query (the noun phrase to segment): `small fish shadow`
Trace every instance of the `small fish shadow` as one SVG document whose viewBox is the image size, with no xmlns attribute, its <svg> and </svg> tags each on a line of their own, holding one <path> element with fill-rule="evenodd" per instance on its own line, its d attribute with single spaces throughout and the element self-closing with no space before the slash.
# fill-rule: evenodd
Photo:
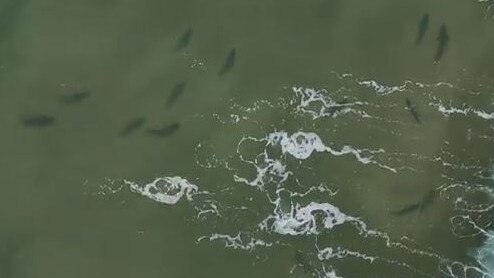
<svg viewBox="0 0 494 278">
<path fill-rule="evenodd" d="M 232 70 L 235 65 L 236 61 L 236 56 L 237 56 L 235 47 L 234 49 L 233 47 L 229 52 L 224 62 L 223 66 L 219 72 L 218 75 L 221 76 Z"/>
<path fill-rule="evenodd" d="M 181 36 L 178 41 L 175 50 L 178 51 L 184 49 L 189 46 L 193 33 L 193 32 L 192 28 L 188 28 Z"/>
<path fill-rule="evenodd" d="M 429 206 L 433 203 L 437 196 L 437 191 L 435 190 L 431 190 L 418 202 L 406 206 L 401 209 L 397 210 L 391 212 L 392 215 L 399 216 L 407 215 L 418 211 L 421 213 Z"/>
<path fill-rule="evenodd" d="M 427 13 L 425 13 L 419 23 L 418 34 L 416 40 L 416 44 L 420 44 L 424 38 L 427 31 L 428 31 L 429 25 L 429 14 Z"/>
<path fill-rule="evenodd" d="M 172 135 L 178 131 L 180 127 L 180 124 L 178 123 L 174 123 L 172 124 L 166 125 L 160 128 L 153 129 L 149 129 L 148 128 L 147 133 L 153 136 L 160 137 L 167 137 Z"/>
<path fill-rule="evenodd" d="M 122 137 L 127 137 L 134 133 L 143 127 L 146 121 L 147 120 L 143 117 L 140 117 L 136 118 L 129 120 L 121 130 L 119 134 Z"/>
<path fill-rule="evenodd" d="M 407 110 L 409 110 L 412 116 L 416 123 L 421 124 L 421 122 L 420 118 L 418 114 L 416 105 L 412 103 L 412 102 L 407 96 L 406 98 L 406 104 Z"/>
<path fill-rule="evenodd" d="M 448 46 L 450 38 L 445 24 L 441 24 L 439 31 L 439 34 L 437 38 L 438 44 L 434 60 L 434 63 L 439 63 L 443 56 Z"/>
<path fill-rule="evenodd" d="M 180 97 L 184 92 L 187 85 L 187 83 L 183 81 L 178 83 L 173 87 L 169 96 L 166 104 L 167 108 L 171 108 L 178 100 Z"/>
<path fill-rule="evenodd" d="M 21 123 L 24 127 L 31 128 L 45 128 L 51 126 L 55 123 L 55 117 L 51 116 L 52 115 L 40 114 L 34 114 L 30 115 L 25 115 L 21 117 L 20 118 Z"/>
</svg>

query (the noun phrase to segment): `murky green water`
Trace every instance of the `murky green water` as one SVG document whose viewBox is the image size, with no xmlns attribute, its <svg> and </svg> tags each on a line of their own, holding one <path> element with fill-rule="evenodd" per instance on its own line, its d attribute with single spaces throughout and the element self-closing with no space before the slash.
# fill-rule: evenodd
<svg viewBox="0 0 494 278">
<path fill-rule="evenodd" d="M 494 277 L 493 191 L 494 181 L 494 24 L 492 4 L 465 0 L 406 1 L 322 0 L 215 1 L 131 0 L 0 0 L 0 277 L 12 278 L 35 277 L 364 277 Z M 438 63 L 434 63 L 441 24 L 445 24 L 449 39 Z M 429 16 L 422 41 L 416 44 L 420 22 L 426 12 Z"/>
</svg>

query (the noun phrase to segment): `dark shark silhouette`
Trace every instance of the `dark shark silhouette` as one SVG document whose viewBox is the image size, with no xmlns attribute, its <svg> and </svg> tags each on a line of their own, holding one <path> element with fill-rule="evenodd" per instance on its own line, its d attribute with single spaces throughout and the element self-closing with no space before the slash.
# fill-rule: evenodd
<svg viewBox="0 0 494 278">
<path fill-rule="evenodd" d="M 411 102 L 411 101 L 407 96 L 406 101 L 406 106 L 407 108 L 410 112 L 415 121 L 420 124 L 421 122 L 421 121 L 418 115 L 417 108 L 416 110 L 416 105 Z"/>
<path fill-rule="evenodd" d="M 181 50 L 189 46 L 193 34 L 193 30 L 190 28 L 188 28 L 181 36 L 177 43 L 176 47 L 176 51 L 177 51 Z"/>
<path fill-rule="evenodd" d="M 445 24 L 442 24 L 440 28 L 438 38 L 437 36 L 438 45 L 434 59 L 434 63 L 439 63 L 443 56 L 448 46 L 449 40 L 450 40 L 447 29 Z"/>
<path fill-rule="evenodd" d="M 420 44 L 424 38 L 427 31 L 428 31 L 429 25 L 429 14 L 427 13 L 425 13 L 419 23 L 418 34 L 416 40 L 416 44 Z"/>
<path fill-rule="evenodd" d="M 167 137 L 172 135 L 176 132 L 177 132 L 180 127 L 180 124 L 178 123 L 174 123 L 172 124 L 166 125 L 160 128 L 153 129 L 149 129 L 147 130 L 148 134 L 158 137 Z"/>
<path fill-rule="evenodd" d="M 232 48 L 229 52 L 227 56 L 223 65 L 223 66 L 219 72 L 219 74 L 220 76 L 225 74 L 231 70 L 235 65 L 236 59 L 236 49 L 234 48 Z"/>
<path fill-rule="evenodd" d="M 172 89 L 167 101 L 166 106 L 169 108 L 173 106 L 178 100 L 185 90 L 187 83 L 185 82 L 179 82 Z"/>
<path fill-rule="evenodd" d="M 35 128 L 43 128 L 48 127 L 54 124 L 55 122 L 55 117 L 51 116 L 52 115 L 40 114 L 34 114 L 30 115 L 26 115 L 21 117 L 21 122 L 24 127 Z"/>
<path fill-rule="evenodd" d="M 140 117 L 136 118 L 129 120 L 120 132 L 120 136 L 122 137 L 126 137 L 132 134 L 138 130 L 142 128 L 146 121 L 144 117 Z"/>
<path fill-rule="evenodd" d="M 427 207 L 433 202 L 436 197 L 437 193 L 435 190 L 430 190 L 420 201 L 420 202 L 412 204 L 406 206 L 401 209 L 394 211 L 390 213 L 397 216 L 400 216 L 410 214 L 418 211 L 422 213 L 426 207 Z"/>
</svg>

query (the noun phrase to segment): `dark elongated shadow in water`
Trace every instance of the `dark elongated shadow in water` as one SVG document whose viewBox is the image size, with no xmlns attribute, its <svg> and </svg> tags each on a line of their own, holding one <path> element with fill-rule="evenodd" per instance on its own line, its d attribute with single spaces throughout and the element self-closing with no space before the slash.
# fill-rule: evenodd
<svg viewBox="0 0 494 278">
<path fill-rule="evenodd" d="M 173 123 L 173 124 L 162 126 L 164 127 L 153 129 L 149 129 L 148 128 L 147 133 L 153 136 L 160 137 L 167 137 L 172 135 L 177 132 L 180 127 L 180 124 L 178 123 Z"/>
<path fill-rule="evenodd" d="M 434 63 L 439 63 L 443 56 L 448 46 L 449 42 L 449 37 L 447 29 L 445 23 L 440 26 L 438 38 L 437 36 L 438 45 L 434 59 Z"/>
<path fill-rule="evenodd" d="M 431 190 L 419 201 L 421 202 L 411 204 L 406 206 L 401 209 L 397 210 L 391 212 L 392 215 L 399 216 L 407 215 L 416 212 L 420 212 L 421 214 L 424 210 L 426 208 L 432 204 L 437 196 L 437 191 L 435 190 Z"/>
<path fill-rule="evenodd" d="M 235 65 L 236 61 L 236 49 L 234 48 L 232 48 L 229 52 L 224 62 L 223 66 L 219 72 L 218 75 L 221 76 L 232 70 Z"/>
<path fill-rule="evenodd" d="M 121 130 L 119 134 L 122 137 L 127 137 L 131 135 L 136 132 L 143 127 L 146 121 L 144 117 L 140 117 L 136 118 L 129 120 Z"/>
<path fill-rule="evenodd" d="M 175 50 L 178 51 L 184 49 L 189 46 L 193 34 L 193 30 L 190 28 L 188 28 L 181 36 L 178 41 Z"/>
<path fill-rule="evenodd" d="M 407 97 L 406 100 L 406 104 L 407 110 L 409 110 L 411 114 L 415 121 L 419 124 L 421 124 L 421 121 L 418 114 L 417 109 L 415 104 L 413 104 L 411 100 Z"/>
<path fill-rule="evenodd" d="M 30 115 L 25 115 L 20 118 L 21 123 L 24 127 L 31 128 L 45 128 L 50 126 L 54 124 L 55 122 L 55 117 L 51 116 L 52 115 L 40 114 L 34 114 Z"/>
<path fill-rule="evenodd" d="M 406 206 L 401 209 L 397 210 L 391 212 L 392 215 L 399 216 L 406 215 L 412 213 L 416 211 L 420 208 L 420 203 L 414 203 L 416 204 L 411 204 Z"/>
<path fill-rule="evenodd" d="M 416 44 L 420 44 L 424 38 L 427 31 L 428 31 L 429 25 L 429 14 L 427 13 L 425 13 L 419 23 L 418 34 L 416 40 Z"/>
<path fill-rule="evenodd" d="M 187 83 L 183 81 L 178 83 L 173 87 L 169 96 L 166 104 L 167 108 L 171 108 L 178 100 L 183 93 L 184 93 Z"/>
</svg>

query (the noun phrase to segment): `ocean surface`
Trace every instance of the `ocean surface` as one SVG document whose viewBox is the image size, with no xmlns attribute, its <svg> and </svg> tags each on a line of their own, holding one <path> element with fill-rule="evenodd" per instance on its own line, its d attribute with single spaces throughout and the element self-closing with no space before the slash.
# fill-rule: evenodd
<svg viewBox="0 0 494 278">
<path fill-rule="evenodd" d="M 410 278 L 494 278 L 494 1 L 465 0 L 263 0 L 0 0 L 0 278 L 135 278 L 227 277 Z"/>
</svg>

